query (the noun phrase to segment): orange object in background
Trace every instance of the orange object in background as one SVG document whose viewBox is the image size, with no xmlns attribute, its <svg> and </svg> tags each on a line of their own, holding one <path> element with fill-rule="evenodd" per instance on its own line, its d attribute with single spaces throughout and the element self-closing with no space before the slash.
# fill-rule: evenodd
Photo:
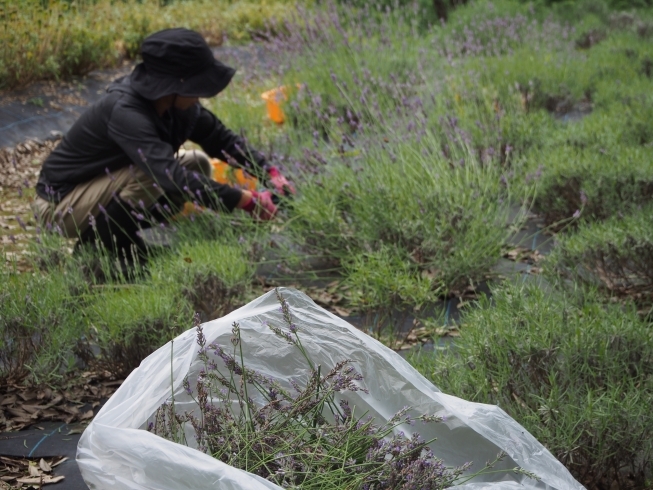
<svg viewBox="0 0 653 490">
<path fill-rule="evenodd" d="M 211 159 L 211 165 L 213 170 L 212 175 L 212 179 L 219 183 L 225 184 L 242 189 L 251 191 L 255 191 L 258 186 L 258 179 L 247 173 L 242 169 L 233 167 L 225 162 L 218 159 Z M 199 211 L 191 202 L 186 202 L 183 209 L 179 214 L 186 216 Z"/>
<path fill-rule="evenodd" d="M 283 124 L 285 121 L 285 115 L 282 109 L 282 104 L 288 100 L 285 86 L 281 86 L 265 92 L 260 96 L 266 101 L 266 105 L 269 118 L 277 124 Z"/>
</svg>

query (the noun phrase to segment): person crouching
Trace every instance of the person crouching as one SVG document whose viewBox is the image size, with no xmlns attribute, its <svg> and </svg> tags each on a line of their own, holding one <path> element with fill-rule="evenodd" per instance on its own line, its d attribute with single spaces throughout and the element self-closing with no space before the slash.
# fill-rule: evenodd
<svg viewBox="0 0 653 490">
<path fill-rule="evenodd" d="M 292 184 L 260 153 L 249 147 L 243 139 L 225 127 L 217 117 L 199 103 L 199 98 L 213 97 L 226 88 L 236 71 L 215 59 L 211 50 L 199 33 L 183 28 L 173 28 L 152 34 L 143 41 L 141 51 L 143 61 L 128 75 L 110 85 L 105 96 L 84 112 L 45 161 L 39 175 L 34 206 L 39 218 L 46 227 L 58 229 L 65 237 L 78 238 L 79 245 L 98 240 L 111 252 L 123 255 L 144 252 L 145 246 L 137 231 L 144 226 L 143 217 L 164 209 L 174 212 L 173 208 L 188 200 L 211 209 L 231 212 L 235 208 L 243 209 L 259 220 L 271 220 L 277 211 L 270 191 L 256 192 L 239 189 L 211 180 L 210 156 L 265 175 L 280 195 L 294 191 Z M 185 141 L 192 141 L 201 147 L 202 151 L 178 151 Z"/>
</svg>

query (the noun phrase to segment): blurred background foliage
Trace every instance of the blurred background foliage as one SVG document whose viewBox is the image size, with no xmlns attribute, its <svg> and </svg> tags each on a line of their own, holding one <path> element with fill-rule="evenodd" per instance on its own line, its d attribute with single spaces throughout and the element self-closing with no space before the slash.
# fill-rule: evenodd
<svg viewBox="0 0 653 490">
<path fill-rule="evenodd" d="M 0 5 L 0 89 L 8 89 L 43 79 L 65 79 L 75 75 L 81 75 L 93 69 L 114 66 L 122 61 L 136 58 L 142 40 L 151 33 L 169 27 L 187 27 L 201 32 L 211 45 L 219 45 L 227 38 L 237 41 L 249 40 L 255 32 L 263 30 L 271 23 L 284 21 L 294 11 L 295 0 L 267 0 L 245 1 L 219 0 L 17 0 L 3 0 Z"/>
</svg>

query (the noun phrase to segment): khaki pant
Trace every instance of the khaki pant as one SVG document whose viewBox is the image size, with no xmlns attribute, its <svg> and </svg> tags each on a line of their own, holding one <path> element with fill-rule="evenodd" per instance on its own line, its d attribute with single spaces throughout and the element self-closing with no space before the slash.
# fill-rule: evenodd
<svg viewBox="0 0 653 490">
<path fill-rule="evenodd" d="M 116 196 L 133 207 L 149 209 L 164 193 L 160 186 L 156 185 L 150 176 L 131 164 L 110 174 L 103 174 L 87 182 L 78 185 L 57 204 L 51 203 L 39 197 L 34 202 L 34 210 L 43 224 L 60 228 L 64 236 L 71 238 L 76 238 L 90 226 L 90 216 L 97 217 L 100 212 L 100 206 L 105 206 Z M 209 158 L 205 153 L 195 150 L 185 151 L 180 149 L 178 162 L 190 171 L 200 172 L 206 176 L 211 176 L 211 166 Z"/>
</svg>

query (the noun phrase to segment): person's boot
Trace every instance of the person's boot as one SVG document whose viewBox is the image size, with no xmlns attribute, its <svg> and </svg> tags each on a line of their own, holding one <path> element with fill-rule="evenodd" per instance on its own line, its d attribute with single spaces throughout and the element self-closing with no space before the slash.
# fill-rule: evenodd
<svg viewBox="0 0 653 490">
<path fill-rule="evenodd" d="M 137 233 L 141 228 L 142 215 L 125 203 L 117 199 L 113 199 L 95 219 L 95 226 L 91 226 L 81 234 L 77 245 L 80 247 L 88 243 L 93 244 L 101 244 L 106 251 L 119 258 L 121 263 L 130 268 L 137 262 L 143 263 L 147 258 L 147 249 L 143 241 Z"/>
</svg>

